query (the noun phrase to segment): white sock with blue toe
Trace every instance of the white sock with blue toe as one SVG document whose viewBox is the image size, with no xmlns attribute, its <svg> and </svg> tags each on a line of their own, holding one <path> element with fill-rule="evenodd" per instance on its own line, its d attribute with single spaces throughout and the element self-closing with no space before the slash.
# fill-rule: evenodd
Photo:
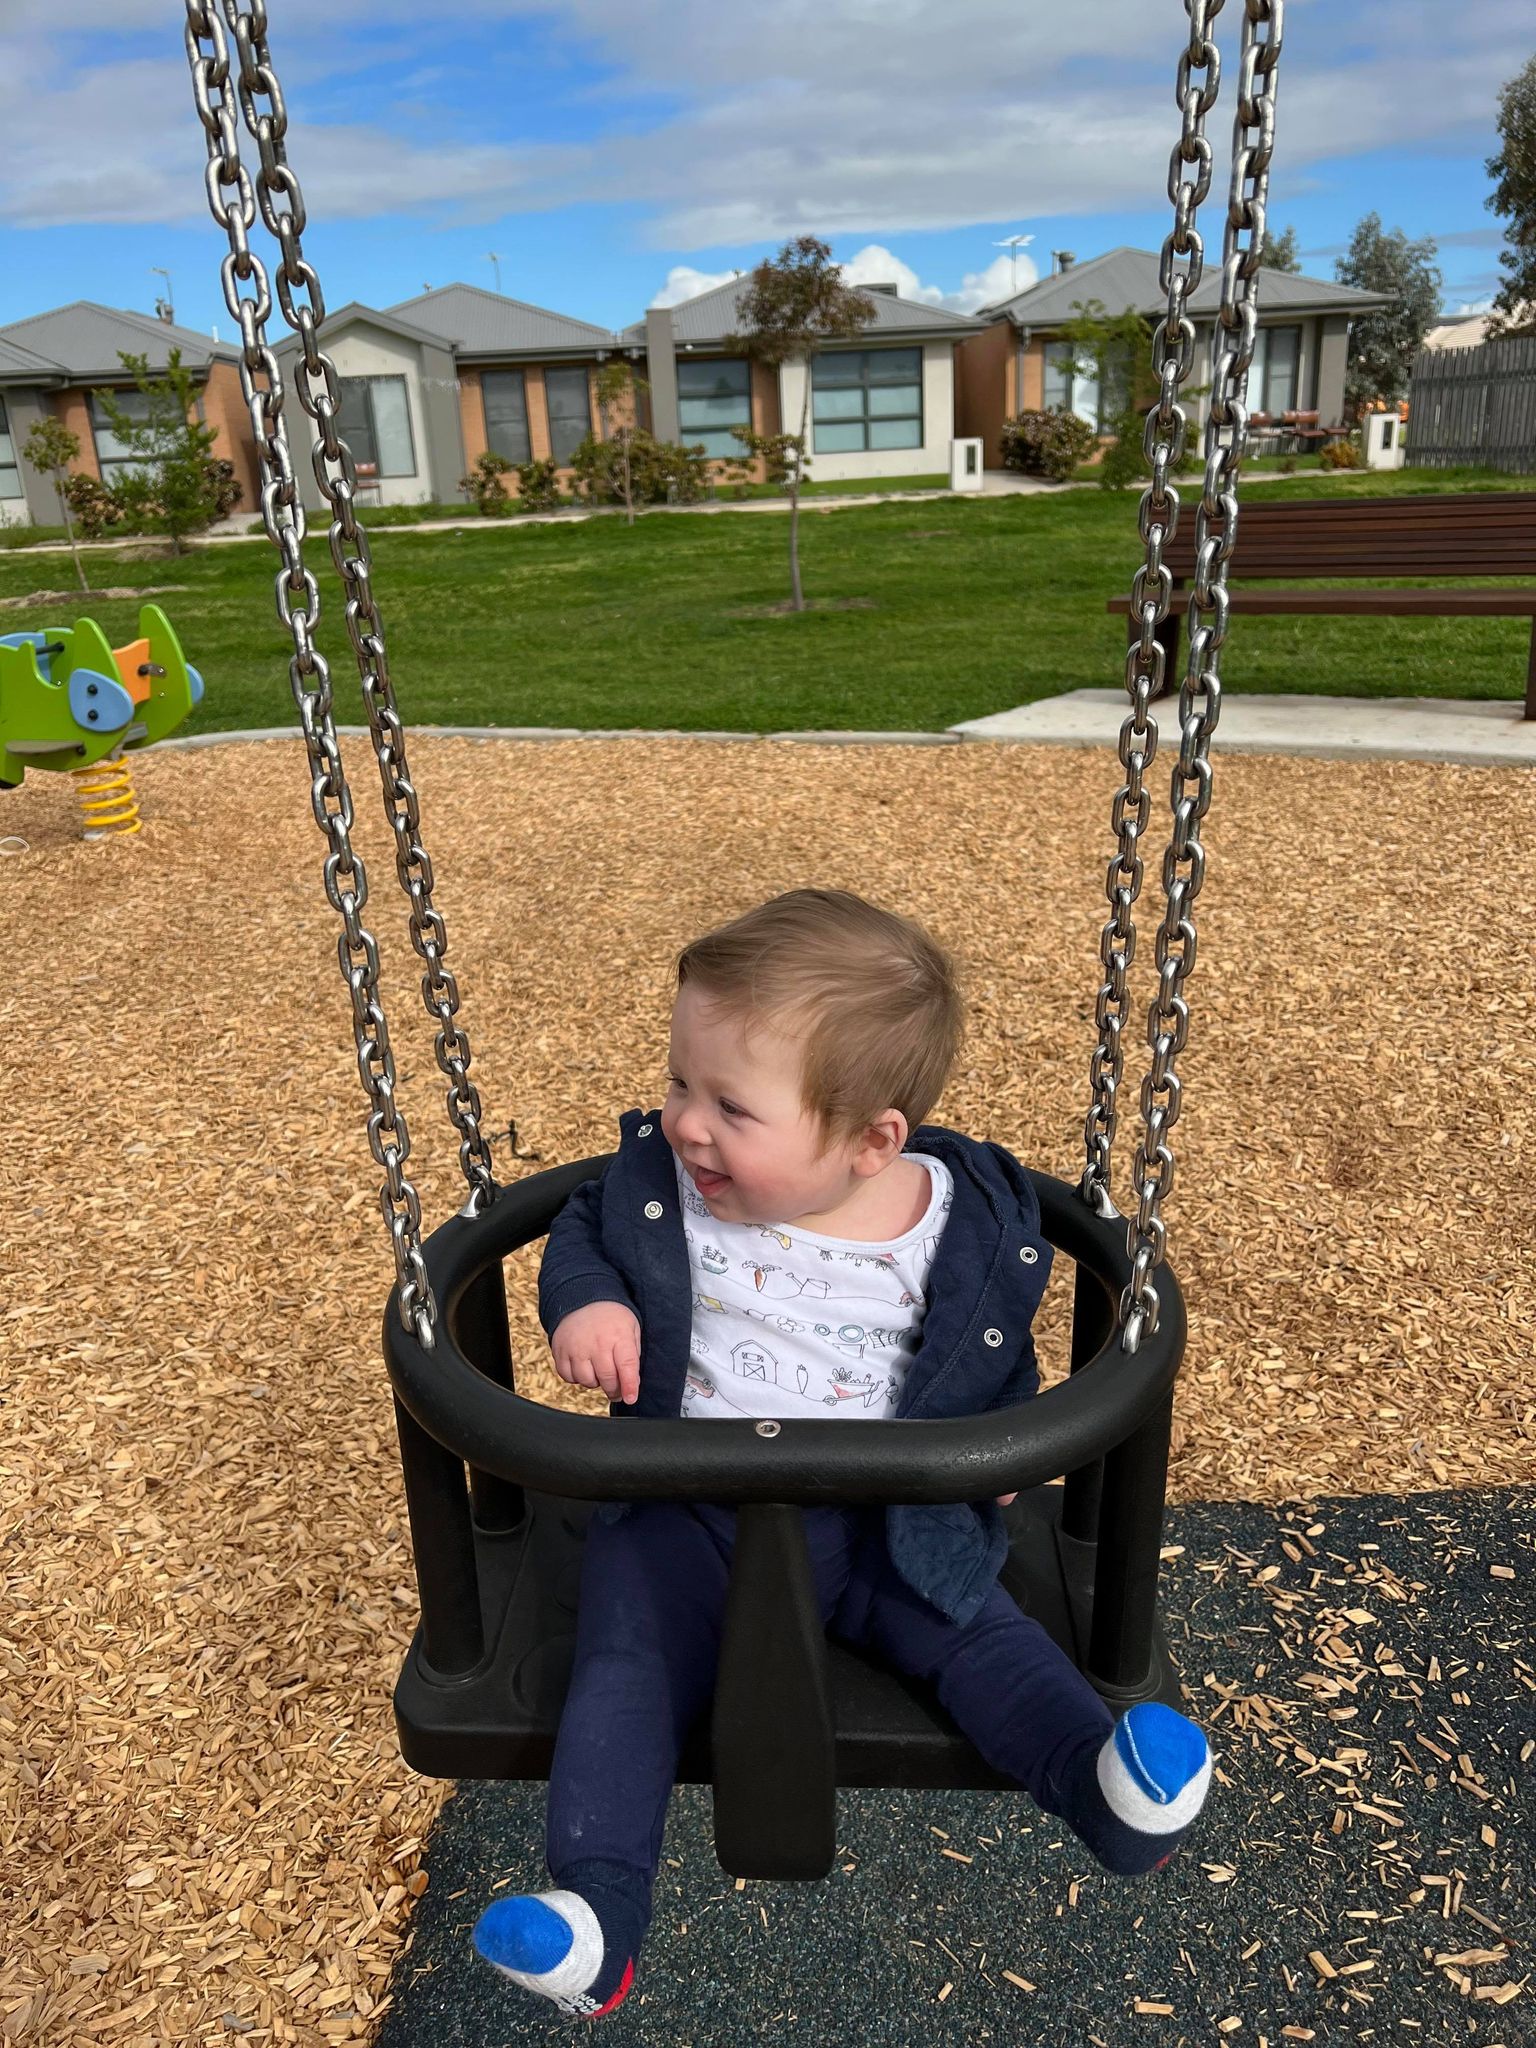
<svg viewBox="0 0 1536 2048">
<path fill-rule="evenodd" d="M 1166 1836 L 1182 1832 L 1199 1814 L 1211 1783 L 1212 1761 L 1206 1738 L 1195 1722 L 1157 1701 L 1134 1704 L 1121 1718 L 1097 1756 L 1098 1785 L 1114 1816 L 1141 1835 Z"/>
<path fill-rule="evenodd" d="M 494 1901 L 478 1919 L 472 1935 L 477 1954 L 520 1987 L 547 1997 L 563 2012 L 573 2017 L 597 2018 L 614 2009 L 628 1992 L 633 1976 L 632 1961 L 626 1959 L 621 1982 L 605 1997 L 605 1943 L 602 1927 L 590 1903 L 576 1891 L 554 1890 L 538 1895 L 519 1895 Z"/>
</svg>

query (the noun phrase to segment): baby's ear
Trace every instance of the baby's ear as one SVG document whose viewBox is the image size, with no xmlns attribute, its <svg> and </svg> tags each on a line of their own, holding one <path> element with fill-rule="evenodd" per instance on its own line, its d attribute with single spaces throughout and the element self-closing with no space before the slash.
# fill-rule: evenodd
<svg viewBox="0 0 1536 2048">
<path fill-rule="evenodd" d="M 904 1114 L 893 1108 L 882 1112 L 865 1127 L 856 1147 L 855 1170 L 869 1176 L 882 1170 L 900 1155 L 907 1141 L 908 1127 Z"/>
</svg>

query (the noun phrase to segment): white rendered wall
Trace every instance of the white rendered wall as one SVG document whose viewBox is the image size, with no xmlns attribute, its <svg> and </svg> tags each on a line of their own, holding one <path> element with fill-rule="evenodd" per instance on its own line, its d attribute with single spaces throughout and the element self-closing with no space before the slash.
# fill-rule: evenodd
<svg viewBox="0 0 1536 2048">
<path fill-rule="evenodd" d="M 814 422 L 807 424 L 810 455 L 809 478 L 815 481 L 949 473 L 950 444 L 954 434 L 954 344 L 946 340 L 922 345 L 924 446 L 916 447 L 817 454 L 814 443 Z M 799 432 L 807 372 L 803 363 L 792 362 L 780 369 L 780 397 L 783 432 Z"/>
<path fill-rule="evenodd" d="M 380 502 L 390 505 L 423 503 L 429 498 L 425 416 L 417 352 L 413 344 L 357 325 L 324 343 L 340 377 L 405 376 L 416 474 L 409 476 L 380 477 Z"/>
</svg>

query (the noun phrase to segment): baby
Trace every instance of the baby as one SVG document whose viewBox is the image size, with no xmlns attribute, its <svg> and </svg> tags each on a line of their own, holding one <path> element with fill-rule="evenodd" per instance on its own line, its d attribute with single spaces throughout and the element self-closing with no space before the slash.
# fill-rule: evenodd
<svg viewBox="0 0 1536 2048">
<path fill-rule="evenodd" d="M 949 959 L 920 926 L 845 892 L 803 889 L 779 897 L 687 946 L 678 963 L 665 1108 L 622 1117 L 620 1151 L 602 1178 L 579 1187 L 551 1228 L 540 1276 L 540 1313 L 562 1378 L 606 1393 L 622 1412 L 663 1417 L 933 1417 L 980 1412 L 1028 1399 L 1038 1384 L 1030 1326 L 1052 1259 L 1027 1175 L 1005 1150 L 922 1122 L 941 1092 L 958 1049 L 963 1012 Z M 735 1524 L 734 1511 L 692 1502 L 602 1504 L 586 1536 L 574 1665 L 548 1784 L 547 1862 L 556 1890 L 495 1901 L 475 1926 L 475 1948 L 507 1976 L 576 2017 L 611 2013 L 628 1993 L 645 1931 L 680 1744 L 711 1698 Z M 1007 1544 L 999 1503 L 803 1510 L 822 1619 L 833 1632 L 923 1679 L 986 1760 L 1072 1828 L 1107 1869 L 1133 1875 L 1162 1864 L 1201 1808 L 1212 1769 L 1205 1737 L 1191 1721 L 1156 1702 L 1133 1706 L 1118 1723 L 1071 1661 L 996 1582 Z"/>
</svg>

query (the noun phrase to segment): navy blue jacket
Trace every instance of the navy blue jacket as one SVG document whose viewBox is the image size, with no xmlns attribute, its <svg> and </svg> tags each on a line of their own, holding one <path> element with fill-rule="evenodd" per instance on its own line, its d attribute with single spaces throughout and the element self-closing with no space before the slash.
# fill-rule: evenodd
<svg viewBox="0 0 1536 2048">
<path fill-rule="evenodd" d="M 1037 1200 L 1021 1166 L 1005 1149 L 934 1125 L 913 1132 L 907 1148 L 941 1158 L 954 1178 L 952 1206 L 931 1270 L 920 1346 L 910 1359 L 896 1419 L 943 1418 L 992 1410 L 1024 1401 L 1037 1391 L 1038 1375 L 1030 1326 L 1048 1277 L 1052 1253 L 1041 1232 Z M 690 1354 L 693 1298 L 673 1151 L 662 1132 L 659 1112 L 628 1111 L 620 1119 L 620 1148 L 601 1177 L 578 1186 L 551 1227 L 540 1272 L 538 1309 L 548 1336 L 565 1316 L 596 1301 L 618 1301 L 636 1313 L 642 1332 L 638 1399 L 613 1408 L 613 1414 L 678 1418 Z M 893 1566 L 912 1589 L 958 1624 L 975 1615 L 995 1580 L 1008 1548 L 1000 1509 L 991 1502 L 889 1506 L 885 1539 Z M 623 1503 L 604 1503 L 597 1512 L 615 1520 L 627 1510 Z"/>
</svg>

